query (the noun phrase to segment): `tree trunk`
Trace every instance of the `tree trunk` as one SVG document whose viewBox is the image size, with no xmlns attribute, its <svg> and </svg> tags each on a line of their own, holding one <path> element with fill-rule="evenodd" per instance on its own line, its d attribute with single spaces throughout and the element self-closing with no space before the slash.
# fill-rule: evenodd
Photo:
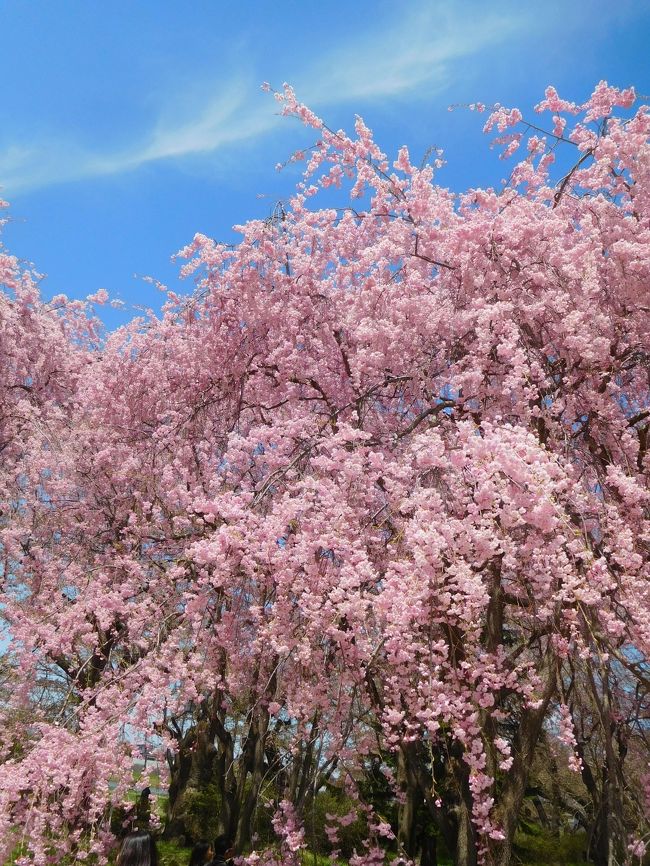
<svg viewBox="0 0 650 866">
<path fill-rule="evenodd" d="M 557 673 L 555 660 L 549 660 L 544 691 L 540 706 L 536 709 L 529 708 L 524 710 L 513 746 L 513 764 L 505 780 L 499 799 L 497 813 L 505 838 L 491 845 L 491 861 L 497 866 L 510 866 L 515 833 L 517 829 L 520 812 L 527 786 L 535 750 L 541 736 L 543 723 L 550 703 L 557 686 Z"/>
<path fill-rule="evenodd" d="M 477 858 L 475 830 L 472 820 L 471 808 L 464 798 L 458 808 L 458 828 L 455 857 L 454 862 L 455 866 L 476 866 L 477 862 Z"/>
<path fill-rule="evenodd" d="M 185 796 L 189 789 L 204 791 L 214 778 L 215 766 L 219 756 L 214 744 L 215 734 L 214 720 L 205 717 L 195 723 L 185 735 L 177 738 L 178 747 L 175 754 L 169 752 L 167 758 L 170 774 L 168 810 L 169 818 L 164 834 L 167 839 L 181 836 L 191 836 L 187 821 Z"/>
<path fill-rule="evenodd" d="M 398 808 L 398 844 L 409 859 L 414 859 L 417 853 L 418 844 L 416 819 L 416 815 L 419 797 L 419 788 L 413 766 L 413 760 L 417 758 L 414 753 L 413 743 L 402 743 L 397 756 L 397 782 L 402 798 Z"/>
<path fill-rule="evenodd" d="M 240 854 L 251 845 L 253 816 L 257 804 L 264 773 L 264 768 L 269 717 L 266 712 L 261 712 L 259 716 L 252 720 L 246 744 L 246 755 L 241 769 L 238 790 L 240 807 L 234 843 L 235 850 Z"/>
<path fill-rule="evenodd" d="M 421 842 L 421 847 L 420 866 L 437 866 L 437 840 L 436 836 L 425 834 L 424 835 Z"/>
<path fill-rule="evenodd" d="M 191 748 L 194 741 L 193 731 L 186 743 L 186 738 L 179 744 L 178 751 L 174 754 L 168 752 L 167 759 L 170 772 L 170 780 L 168 792 L 168 811 L 169 817 L 164 834 L 166 838 L 170 838 L 186 835 L 185 823 L 181 808 L 182 796 L 186 789 L 191 775 L 193 762 Z"/>
</svg>

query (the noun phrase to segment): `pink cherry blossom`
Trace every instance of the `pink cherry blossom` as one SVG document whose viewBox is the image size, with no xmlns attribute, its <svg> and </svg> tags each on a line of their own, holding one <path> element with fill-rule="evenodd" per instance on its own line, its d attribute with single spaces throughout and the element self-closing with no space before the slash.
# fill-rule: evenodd
<svg viewBox="0 0 650 866">
<path fill-rule="evenodd" d="M 364 800 L 361 778 L 376 758 L 399 811 L 409 798 L 401 783 L 419 749 L 445 758 L 425 768 L 431 777 L 418 791 L 432 819 L 453 826 L 462 808 L 483 862 L 506 863 L 533 755 L 544 730 L 577 772 L 584 770 L 567 683 L 578 674 L 605 683 L 617 664 L 635 686 L 650 652 L 649 525 L 650 115 L 633 94 L 601 84 L 581 107 L 547 90 L 536 130 L 518 109 L 495 108 L 484 127 L 522 155 L 504 189 L 471 189 L 459 196 L 433 183 L 433 166 L 414 167 L 405 147 L 390 161 L 359 117 L 352 133 L 330 130 L 286 85 L 275 95 L 283 114 L 297 117 L 317 135 L 295 195 L 269 218 L 239 225 L 236 246 L 221 245 L 199 233 L 178 255 L 198 289 L 187 297 L 167 291 L 165 309 L 105 335 L 85 302 L 39 299 L 37 279 L 8 254 L 0 255 L 0 312 L 2 641 L 10 644 L 11 687 L 0 708 L 0 859 L 10 857 L 18 834 L 35 866 L 93 855 L 105 863 L 111 848 L 110 814 L 129 794 L 136 745 L 145 741 L 173 776 L 180 751 L 217 750 L 231 773 L 241 751 L 241 795 L 267 805 L 280 848 L 247 853 L 248 863 L 297 863 L 305 844 L 304 802 L 327 781 L 355 802 L 348 815 L 328 821 L 331 840 L 362 815 L 369 835 L 350 860 L 352 866 L 384 864 L 393 827 Z M 629 698 L 624 687 L 602 712 L 601 730 L 617 729 Z M 548 143 L 555 136 L 574 156 L 572 167 L 556 176 Z M 630 856 L 638 856 L 648 820 L 635 812 Z M 183 720 L 195 719 L 191 748 L 184 740 Z M 270 772 L 272 746 L 281 766 Z M 237 726 L 248 732 L 233 746 Z"/>
</svg>

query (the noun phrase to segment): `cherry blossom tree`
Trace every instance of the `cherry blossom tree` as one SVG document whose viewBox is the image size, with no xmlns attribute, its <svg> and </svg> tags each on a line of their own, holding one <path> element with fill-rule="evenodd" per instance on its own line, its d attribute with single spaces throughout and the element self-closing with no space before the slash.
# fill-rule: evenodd
<svg viewBox="0 0 650 866">
<path fill-rule="evenodd" d="M 241 851 L 248 849 L 251 814 L 271 777 L 284 863 L 305 845 L 300 823 L 306 794 L 332 778 L 356 798 L 369 828 L 367 845 L 354 856 L 355 866 L 383 861 L 390 838 L 406 859 L 417 855 L 418 808 L 424 809 L 460 865 L 508 862 L 536 748 L 553 725 L 581 760 L 565 690 L 576 664 L 598 672 L 613 658 L 639 676 L 650 650 L 648 535 L 650 115 L 634 94 L 601 83 L 583 106 L 566 102 L 550 87 L 537 110 L 553 120 L 528 123 L 517 110 L 491 109 L 485 128 L 497 131 L 506 156 L 527 148 L 503 188 L 452 193 L 434 184 L 435 165 L 416 168 L 404 147 L 392 165 L 359 118 L 353 136 L 329 129 L 285 87 L 276 97 L 284 111 L 312 127 L 319 140 L 306 154 L 305 174 L 293 197 L 268 220 L 246 223 L 234 248 L 198 235 L 182 253 L 198 285 L 190 299 L 170 293 L 162 317 L 135 321 L 96 344 L 92 321 L 68 303 L 46 305 L 18 286 L 17 265 L 8 261 L 1 333 L 22 352 L 2 368 L 4 440 L 10 451 L 3 473 L 4 616 L 12 638 L 20 685 L 3 707 L 3 762 L 0 766 L 0 856 L 18 847 L 38 864 L 89 851 L 103 857 L 110 845 L 109 813 L 131 786 L 131 750 L 140 737 L 154 737 L 174 773 L 193 748 L 213 764 Z M 362 767 L 375 760 L 401 804 L 395 827 L 363 798 Z M 58 682 L 57 703 L 36 700 L 32 683 L 39 669 Z M 320 188 L 347 188 L 343 207 L 314 207 Z M 279 765 L 271 753 L 281 721 L 293 741 Z M 640 815 L 622 855 L 637 856 L 647 828 Z M 551 172 L 560 147 L 574 158 L 558 179 Z"/>
<path fill-rule="evenodd" d="M 606 864 L 613 859 L 623 860 L 630 833 L 643 821 L 638 817 L 646 812 L 641 779 L 646 770 L 648 749 L 647 730 L 650 713 L 647 685 L 643 677 L 630 677 L 626 668 L 615 660 L 573 661 L 571 675 L 565 682 L 565 720 L 571 755 L 569 762 L 579 774 L 588 793 L 586 814 L 589 845 L 595 864 Z"/>
</svg>

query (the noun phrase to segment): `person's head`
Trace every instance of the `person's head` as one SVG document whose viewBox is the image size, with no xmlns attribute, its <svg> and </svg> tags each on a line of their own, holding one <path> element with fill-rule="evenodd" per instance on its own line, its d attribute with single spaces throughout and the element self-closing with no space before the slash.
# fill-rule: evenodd
<svg viewBox="0 0 650 866">
<path fill-rule="evenodd" d="M 225 834 L 217 836 L 214 842 L 213 847 L 215 859 L 226 859 L 232 855 L 232 849 L 233 843 L 231 838 Z"/>
<path fill-rule="evenodd" d="M 213 848 L 209 842 L 202 840 L 195 844 L 190 855 L 189 866 L 201 866 L 211 860 L 213 855 Z"/>
<path fill-rule="evenodd" d="M 124 838 L 116 862 L 116 866 L 158 866 L 158 860 L 156 844 L 152 836 L 148 831 L 138 830 L 130 833 Z"/>
</svg>

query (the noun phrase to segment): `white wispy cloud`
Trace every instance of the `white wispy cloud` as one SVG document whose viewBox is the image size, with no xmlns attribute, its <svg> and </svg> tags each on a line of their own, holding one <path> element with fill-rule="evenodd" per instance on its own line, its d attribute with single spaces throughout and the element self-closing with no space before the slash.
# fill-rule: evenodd
<svg viewBox="0 0 650 866">
<path fill-rule="evenodd" d="M 268 130 L 275 122 L 273 112 L 261 109 L 251 110 L 246 104 L 246 98 L 250 90 L 243 85 L 230 83 L 224 88 L 218 85 L 220 93 L 210 99 L 189 122 L 177 124 L 171 116 L 157 123 L 148 141 L 132 155 L 136 165 L 158 160 L 208 153 L 226 145 L 251 138 Z"/>
<path fill-rule="evenodd" d="M 399 16 L 398 23 L 385 22 L 359 37 L 349 39 L 303 69 L 296 81 L 299 96 L 315 106 L 325 106 L 352 100 L 404 97 L 439 91 L 447 85 L 457 64 L 512 36 L 523 24 L 523 18 L 511 12 L 500 14 L 494 7 L 475 10 L 468 16 L 464 4 L 423 0 L 420 5 L 414 4 L 409 14 Z M 0 186 L 7 195 L 53 184 L 123 173 L 160 160 L 177 160 L 213 153 L 223 148 L 264 136 L 277 122 L 277 113 L 267 101 L 251 101 L 250 71 L 245 77 L 213 82 L 210 96 L 199 101 L 190 117 L 179 122 L 180 106 L 173 96 L 160 109 L 158 118 L 147 132 L 125 146 L 107 152 L 82 146 L 79 142 L 53 131 L 43 143 L 13 144 L 0 151 Z"/>
<path fill-rule="evenodd" d="M 429 95 L 445 88 L 453 75 L 458 61 L 464 61 L 488 48 L 494 48 L 526 27 L 530 22 L 524 14 L 511 8 L 499 10 L 498 4 L 470 9 L 466 3 L 449 2 L 425 2 L 413 6 L 396 27 L 386 27 L 348 43 L 333 51 L 312 70 L 307 98 L 315 102 L 370 99 L 399 96 L 422 90 Z"/>
<path fill-rule="evenodd" d="M 106 152 L 84 148 L 72 139 L 53 136 L 46 144 L 23 147 L 12 145 L 0 153 L 0 185 L 9 194 L 58 183 L 118 174 L 136 169 L 148 163 L 166 159 L 175 159 L 214 152 L 222 147 L 263 134 L 277 121 L 273 112 L 246 109 L 244 88 L 223 83 L 219 84 L 219 93 L 204 104 L 190 120 L 180 123 L 172 121 L 173 107 L 168 106 L 164 113 L 165 119 L 160 119 L 146 136 L 126 147 Z"/>
</svg>

